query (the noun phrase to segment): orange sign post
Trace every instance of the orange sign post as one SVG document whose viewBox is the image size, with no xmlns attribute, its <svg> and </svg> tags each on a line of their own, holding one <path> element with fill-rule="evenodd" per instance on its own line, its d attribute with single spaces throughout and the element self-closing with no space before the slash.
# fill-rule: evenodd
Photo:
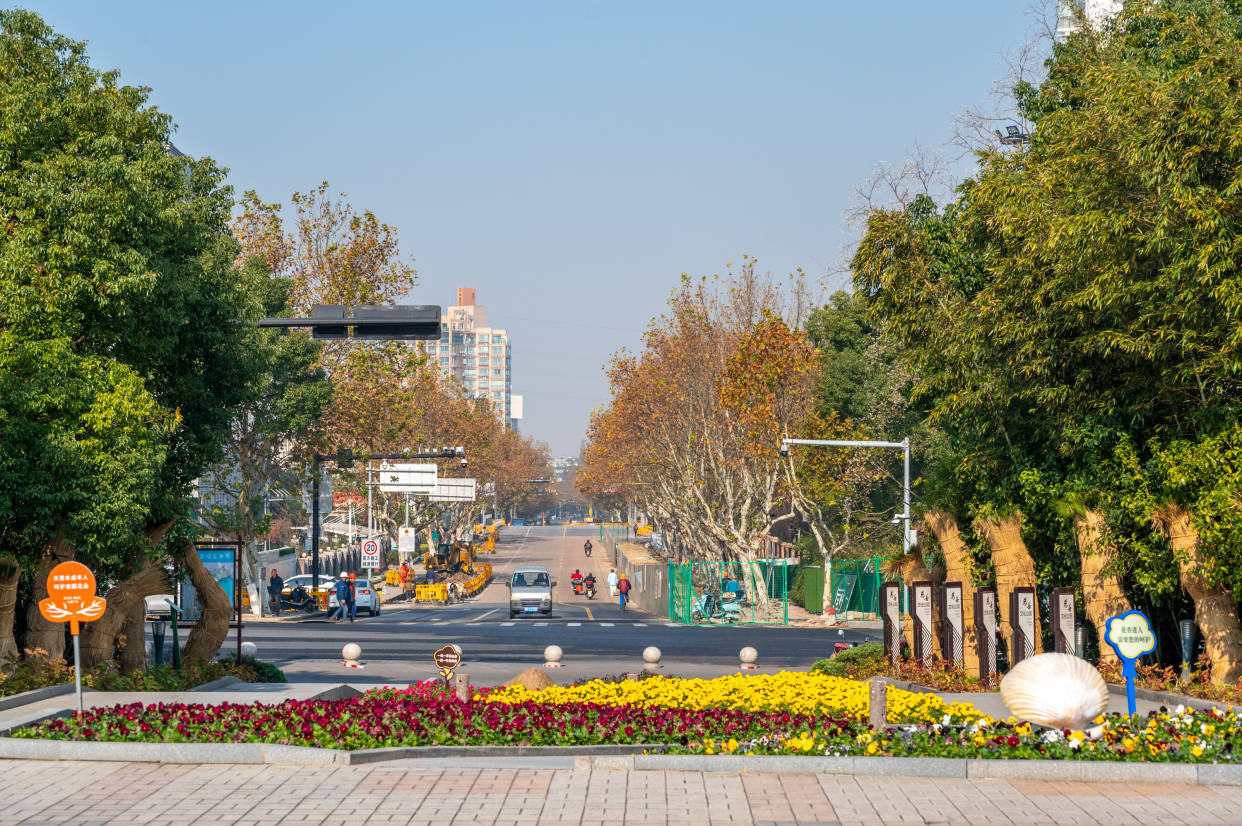
<svg viewBox="0 0 1242 826">
<path fill-rule="evenodd" d="M 38 603 L 40 612 L 45 619 L 51 622 L 69 622 L 74 646 L 75 672 L 75 685 L 79 714 L 83 711 L 80 658 L 79 623 L 97 620 L 103 615 L 107 602 L 96 594 L 96 583 L 93 573 L 83 564 L 73 561 L 59 563 L 50 573 L 46 582 L 49 596 Z"/>
</svg>

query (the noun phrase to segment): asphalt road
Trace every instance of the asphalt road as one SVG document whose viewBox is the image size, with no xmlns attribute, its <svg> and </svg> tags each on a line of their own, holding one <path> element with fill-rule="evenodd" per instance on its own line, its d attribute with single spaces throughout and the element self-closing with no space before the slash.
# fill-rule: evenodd
<svg viewBox="0 0 1242 826">
<path fill-rule="evenodd" d="M 640 670 L 644 647 L 655 645 L 662 651 L 663 674 L 706 677 L 736 672 L 740 648 L 753 645 L 759 652 L 760 672 L 804 668 L 829 654 L 835 641 L 861 642 L 876 636 L 864 631 L 752 626 L 687 627 L 632 609 L 623 610 L 607 596 L 608 563 L 595 528 L 503 528 L 496 554 L 487 558 L 493 565 L 493 581 L 481 594 L 463 603 L 447 606 L 388 603 L 378 617 L 359 617 L 357 623 L 299 622 L 251 622 L 246 625 L 243 638 L 259 645 L 259 658 L 275 663 L 293 679 L 304 681 L 399 684 L 438 676 L 431 662 L 432 651 L 446 643 L 457 643 L 464 651 L 464 670 L 476 684 L 500 683 L 524 669 L 544 663 L 544 648 L 553 644 L 562 647 L 564 668 L 545 671 L 558 682 Z M 518 564 L 546 565 L 558 581 L 552 615 L 508 618 L 507 574 Z M 596 573 L 602 592 L 593 602 L 573 594 L 568 581 L 574 568 Z M 364 669 L 343 668 L 339 652 L 350 641 L 362 646 Z M 586 537 L 594 537 L 595 552 L 589 560 L 581 549 Z M 222 650 L 232 651 L 232 636 Z"/>
</svg>

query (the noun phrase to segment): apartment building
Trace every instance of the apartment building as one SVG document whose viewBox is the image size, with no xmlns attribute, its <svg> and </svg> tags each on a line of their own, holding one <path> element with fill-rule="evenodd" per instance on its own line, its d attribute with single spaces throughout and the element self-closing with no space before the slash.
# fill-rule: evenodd
<svg viewBox="0 0 1242 826">
<path fill-rule="evenodd" d="M 457 290 L 457 304 L 446 308 L 441 327 L 441 336 L 439 342 L 421 342 L 417 344 L 439 368 L 460 383 L 472 397 L 485 399 L 492 403 L 500 417 L 513 427 L 522 416 L 521 396 L 513 397 L 511 379 L 511 346 L 507 330 L 488 326 L 486 309 L 478 304 L 474 288 L 462 287 Z"/>
</svg>

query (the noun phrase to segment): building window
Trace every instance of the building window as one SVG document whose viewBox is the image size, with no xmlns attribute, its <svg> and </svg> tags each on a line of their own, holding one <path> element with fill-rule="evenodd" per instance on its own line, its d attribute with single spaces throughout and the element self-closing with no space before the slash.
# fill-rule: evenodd
<svg viewBox="0 0 1242 826">
<path fill-rule="evenodd" d="M 503 400 L 504 396 L 503 392 L 494 392 L 491 394 L 493 399 L 499 401 Z"/>
<path fill-rule="evenodd" d="M 489 336 L 485 334 L 478 335 L 478 343 L 485 344 L 489 342 Z"/>
<path fill-rule="evenodd" d="M 492 369 L 491 374 L 498 377 L 503 376 L 504 372 L 502 369 Z"/>
<path fill-rule="evenodd" d="M 450 361 L 449 357 L 440 357 L 439 361 L 440 365 L 444 366 L 448 366 Z"/>
<path fill-rule="evenodd" d="M 501 346 L 491 346 L 491 353 L 495 355 L 505 355 L 505 347 Z"/>
</svg>

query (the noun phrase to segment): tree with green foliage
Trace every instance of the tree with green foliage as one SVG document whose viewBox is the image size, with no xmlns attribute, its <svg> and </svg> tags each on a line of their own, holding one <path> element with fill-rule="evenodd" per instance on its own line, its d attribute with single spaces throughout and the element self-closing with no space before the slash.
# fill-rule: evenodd
<svg viewBox="0 0 1242 826">
<path fill-rule="evenodd" d="M 170 522 L 185 512 L 187 484 L 219 453 L 235 407 L 246 399 L 251 362 L 242 325 L 249 306 L 231 265 L 236 249 L 226 226 L 232 201 L 221 170 L 210 160 L 188 158 L 171 149 L 171 119 L 147 103 L 149 89 L 120 85 L 117 73 L 92 69 L 83 44 L 59 35 L 30 11 L 2 11 L 0 20 L 0 205 L 0 379 L 7 387 L 0 438 L 0 544 L 24 578 L 30 605 L 42 596 L 47 572 L 56 562 L 77 556 L 106 576 L 124 579 L 143 566 Z M 47 624 L 35 610 L 27 611 L 25 642 L 60 655 L 65 629 Z M 21 584 L 0 575 L 0 607 Z M 0 645 L 10 638 L 11 626 L 0 631 Z"/>
</svg>

